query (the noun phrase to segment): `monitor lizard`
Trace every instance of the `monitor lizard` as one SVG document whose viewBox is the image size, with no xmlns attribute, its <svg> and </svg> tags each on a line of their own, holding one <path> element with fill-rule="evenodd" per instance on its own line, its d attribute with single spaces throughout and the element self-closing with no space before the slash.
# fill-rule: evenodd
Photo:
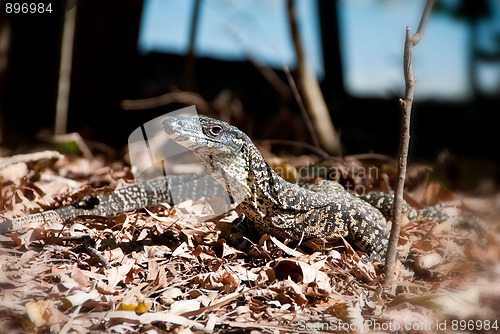
<svg viewBox="0 0 500 334">
<path fill-rule="evenodd" d="M 383 193 L 372 192 L 361 196 L 355 196 L 347 191 L 337 182 L 324 180 L 313 184 L 295 184 L 287 182 L 272 170 L 248 136 L 237 128 L 226 123 L 202 115 L 167 117 L 163 122 L 163 128 L 170 138 L 193 152 L 211 175 L 228 193 L 234 202 L 238 203 L 243 216 L 243 222 L 248 230 L 261 235 L 265 233 L 295 240 L 319 239 L 328 242 L 337 240 L 341 237 L 346 237 L 353 241 L 361 250 L 369 254 L 376 253 L 385 258 L 389 232 L 386 220 L 390 218 L 394 196 Z M 85 199 L 73 205 L 0 222 L 0 234 L 25 228 L 29 225 L 41 225 L 49 221 L 63 223 L 80 215 L 112 215 L 155 205 L 164 202 L 172 204 L 172 191 L 183 194 L 186 198 L 195 193 L 199 196 L 218 195 L 216 189 L 198 188 L 196 182 L 191 182 L 197 177 L 192 175 L 176 175 L 149 180 L 118 189 L 108 196 L 101 195 Z M 440 221 L 447 217 L 439 212 L 440 206 L 432 207 L 417 211 L 404 202 L 403 208 L 410 220 L 423 218 Z"/>
<path fill-rule="evenodd" d="M 245 217 L 246 226 L 259 234 L 265 233 L 295 240 L 320 239 L 324 241 L 334 241 L 342 237 L 348 237 L 362 250 L 369 254 L 376 253 L 385 259 L 389 233 L 386 220 L 392 215 L 394 196 L 383 193 L 371 192 L 362 196 L 355 196 L 347 191 L 337 182 L 325 180 L 308 185 L 290 183 L 281 178 L 266 162 L 259 151 L 247 135 L 237 128 L 226 123 L 200 115 L 167 117 L 162 124 L 168 136 L 177 143 L 193 151 L 196 156 L 215 180 L 221 184 L 238 204 Z M 409 219 L 425 218 L 440 221 L 447 217 L 439 211 L 441 206 L 432 207 L 417 211 L 404 202 L 403 209 Z"/>
</svg>

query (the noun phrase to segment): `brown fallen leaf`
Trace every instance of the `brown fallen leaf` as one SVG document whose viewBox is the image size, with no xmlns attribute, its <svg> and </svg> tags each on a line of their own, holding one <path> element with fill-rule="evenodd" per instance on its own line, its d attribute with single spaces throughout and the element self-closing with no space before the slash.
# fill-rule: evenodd
<svg viewBox="0 0 500 334">
<path fill-rule="evenodd" d="M 48 300 L 41 300 L 34 302 L 28 302 L 26 305 L 26 311 L 32 323 L 37 327 L 66 322 L 68 319 L 68 317 L 59 311 L 56 306 L 54 301 Z"/>
<path fill-rule="evenodd" d="M 61 305 L 64 309 L 68 310 L 76 306 L 77 306 L 81 305 L 90 300 L 94 300 L 96 301 L 100 299 L 100 295 L 96 290 L 92 290 L 94 291 L 86 292 L 80 291 L 68 296 L 67 296 L 61 300 Z"/>
<path fill-rule="evenodd" d="M 295 282 L 308 284 L 313 282 L 317 284 L 320 289 L 327 291 L 331 291 L 330 279 L 327 274 L 326 274 L 319 269 L 324 265 L 324 261 L 320 262 L 319 268 L 302 261 L 290 259 L 284 259 L 278 261 L 274 269 L 276 276 L 280 281 L 289 277 Z"/>
<path fill-rule="evenodd" d="M 276 246 L 282 250 L 287 254 L 296 257 L 298 257 L 305 254 L 298 251 L 292 249 L 284 244 L 276 238 L 272 236 L 270 236 L 270 240 L 274 242 Z"/>
</svg>

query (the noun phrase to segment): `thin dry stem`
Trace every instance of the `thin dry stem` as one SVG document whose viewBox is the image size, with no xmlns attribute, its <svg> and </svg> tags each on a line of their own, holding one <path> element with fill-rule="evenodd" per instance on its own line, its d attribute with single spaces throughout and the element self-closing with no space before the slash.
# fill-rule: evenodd
<svg viewBox="0 0 500 334">
<path fill-rule="evenodd" d="M 320 144 L 328 153 L 341 154 L 341 147 L 340 138 L 332 122 L 329 111 L 322 93 L 317 79 L 315 75 L 307 66 L 302 43 L 299 32 L 294 0 L 287 0 L 287 9 L 291 35 L 297 59 L 297 81 L 303 101 L 317 135 Z"/>
<path fill-rule="evenodd" d="M 413 101 L 415 80 L 412 71 L 412 52 L 413 48 L 422 38 L 434 1 L 435 0 L 428 0 L 424 10 L 416 33 L 412 36 L 408 26 L 406 30 L 406 37 L 404 51 L 404 72 L 406 87 L 405 96 L 404 100 L 400 99 L 400 103 L 402 110 L 401 132 L 399 153 L 398 166 L 398 176 L 396 181 L 393 217 L 393 222 L 390 235 L 386 260 L 385 273 L 385 284 L 390 285 L 394 278 L 394 272 L 397 247 L 401 228 L 403 193 L 405 180 L 410 136 L 410 124 L 411 110 Z"/>
</svg>

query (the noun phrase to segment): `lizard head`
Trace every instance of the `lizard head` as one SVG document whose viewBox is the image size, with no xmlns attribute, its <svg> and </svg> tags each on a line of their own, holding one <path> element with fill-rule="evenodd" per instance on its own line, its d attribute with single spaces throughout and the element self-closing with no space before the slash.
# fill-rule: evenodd
<svg viewBox="0 0 500 334">
<path fill-rule="evenodd" d="M 192 151 L 211 155 L 218 154 L 239 154 L 243 146 L 249 139 L 245 134 L 235 127 L 223 122 L 201 115 L 193 115 L 191 116 L 175 116 L 167 117 L 162 123 L 163 128 L 169 137 L 177 143 Z"/>
<path fill-rule="evenodd" d="M 241 203 L 247 199 L 251 198 L 251 205 L 266 207 L 273 204 L 288 207 L 284 204 L 279 202 L 276 192 L 285 181 L 276 174 L 266 162 L 257 148 L 252 142 L 248 136 L 237 128 L 226 123 L 200 115 L 191 116 L 175 116 L 167 117 L 162 123 L 164 130 L 172 140 L 192 151 L 214 179 L 224 187 L 235 202 Z M 272 203 L 263 204 L 264 199 Z M 256 201 L 257 196 L 261 201 Z"/>
<path fill-rule="evenodd" d="M 162 123 L 163 128 L 169 137 L 175 142 L 192 151 L 210 174 L 220 183 L 230 191 L 234 199 L 240 198 L 243 199 L 248 193 L 248 184 L 247 180 L 249 175 L 251 160 L 248 154 L 248 150 L 253 148 L 253 144 L 246 134 L 225 122 L 212 119 L 208 117 L 200 115 L 194 115 L 190 116 L 175 116 L 167 117 Z"/>
</svg>

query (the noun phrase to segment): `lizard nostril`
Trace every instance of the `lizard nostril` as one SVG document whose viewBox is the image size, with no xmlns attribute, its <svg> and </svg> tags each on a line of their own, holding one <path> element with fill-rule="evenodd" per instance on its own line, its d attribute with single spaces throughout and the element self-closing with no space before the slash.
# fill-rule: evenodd
<svg viewBox="0 0 500 334">
<path fill-rule="evenodd" d="M 184 122 L 182 120 L 178 120 L 177 123 L 177 124 L 179 127 L 183 127 L 184 126 Z"/>
</svg>

